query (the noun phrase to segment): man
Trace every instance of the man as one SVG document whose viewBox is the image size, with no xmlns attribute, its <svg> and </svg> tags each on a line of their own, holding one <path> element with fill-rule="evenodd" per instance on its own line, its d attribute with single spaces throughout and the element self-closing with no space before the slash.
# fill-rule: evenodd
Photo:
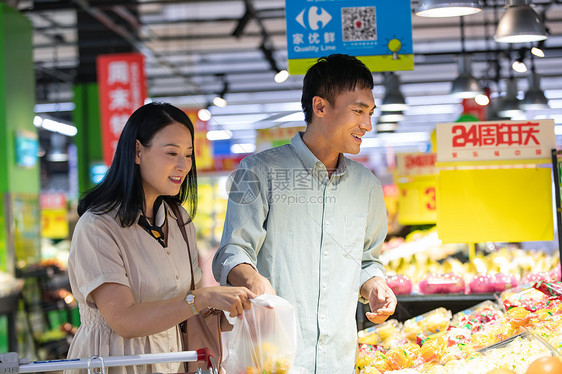
<svg viewBox="0 0 562 374">
<path fill-rule="evenodd" d="M 276 293 L 295 306 L 297 317 L 298 350 L 295 365 L 314 373 L 353 373 L 357 339 L 355 317 L 357 299 L 369 303 L 372 312 L 366 318 L 375 323 L 381 323 L 394 313 L 396 298 L 384 279 L 384 269 L 378 257 L 387 230 L 385 209 L 381 184 L 371 172 L 360 164 L 345 157 L 343 153 L 358 154 L 364 133 L 372 130 L 371 116 L 375 107 L 372 91 L 374 85 L 372 75 L 363 63 L 351 56 L 337 54 L 322 58 L 310 68 L 304 78 L 301 102 L 307 125 L 306 131 L 295 136 L 289 144 L 247 157 L 242 161 L 233 180 L 221 244 L 213 260 L 213 273 L 219 283 L 247 287 L 256 294 Z"/>
</svg>

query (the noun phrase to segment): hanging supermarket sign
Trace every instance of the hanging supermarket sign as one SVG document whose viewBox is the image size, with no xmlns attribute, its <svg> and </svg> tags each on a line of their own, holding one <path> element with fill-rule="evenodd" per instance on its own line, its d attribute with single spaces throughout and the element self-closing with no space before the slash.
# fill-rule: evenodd
<svg viewBox="0 0 562 374">
<path fill-rule="evenodd" d="M 99 90 L 102 141 L 104 161 L 106 165 L 110 165 L 112 161 L 119 137 L 124 126 L 130 115 L 138 108 L 144 104 L 146 97 L 146 85 L 144 67 L 144 56 L 139 53 L 126 53 L 124 54 L 115 54 L 101 55 L 97 57 L 97 71 Z"/>
<path fill-rule="evenodd" d="M 547 120 L 503 121 L 493 121 L 437 124 L 436 128 L 437 136 L 437 162 L 489 161 L 506 160 L 540 160 L 549 158 L 550 152 L 555 146 L 554 121 L 548 118 Z"/>
<path fill-rule="evenodd" d="M 256 153 L 264 150 L 281 146 L 290 143 L 292 138 L 300 131 L 305 131 L 306 128 L 303 126 L 297 126 L 293 127 L 280 127 L 261 129 L 256 129 Z"/>
<path fill-rule="evenodd" d="M 436 155 L 435 153 L 404 153 L 402 154 L 397 154 L 397 169 L 399 177 L 405 177 L 423 175 L 434 175 L 438 173 L 435 167 Z"/>
<path fill-rule="evenodd" d="M 305 74 L 309 67 L 320 57 L 336 53 L 352 55 L 363 61 L 372 72 L 407 70 L 413 70 L 414 65 L 413 52 L 411 12 L 411 2 L 407 0 L 335 0 L 331 1 L 285 0 L 287 31 L 288 65 L 290 74 Z"/>
</svg>

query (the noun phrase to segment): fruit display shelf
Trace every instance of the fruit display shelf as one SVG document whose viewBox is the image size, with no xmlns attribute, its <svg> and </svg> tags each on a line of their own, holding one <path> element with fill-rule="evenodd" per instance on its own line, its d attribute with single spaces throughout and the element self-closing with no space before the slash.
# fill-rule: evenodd
<svg viewBox="0 0 562 374">
<path fill-rule="evenodd" d="M 496 297 L 494 293 L 483 293 L 479 294 L 442 294 L 420 295 L 397 295 L 398 304 L 395 315 L 392 317 L 402 321 L 424 313 L 439 307 L 443 307 L 455 313 L 469 308 L 478 303 L 488 300 L 496 301 Z"/>
</svg>

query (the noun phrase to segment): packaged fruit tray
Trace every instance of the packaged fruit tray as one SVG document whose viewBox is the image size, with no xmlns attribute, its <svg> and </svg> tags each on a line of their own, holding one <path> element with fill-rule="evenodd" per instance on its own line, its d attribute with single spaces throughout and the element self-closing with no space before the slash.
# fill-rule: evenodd
<svg viewBox="0 0 562 374">
<path fill-rule="evenodd" d="M 404 322 L 403 331 L 407 339 L 412 342 L 416 342 L 420 334 L 427 336 L 446 331 L 449 327 L 452 316 L 451 311 L 441 307 L 415 317 Z"/>
<path fill-rule="evenodd" d="M 558 306 L 562 304 L 561 297 L 554 296 L 548 293 L 544 293 L 551 289 L 545 286 L 550 284 L 542 282 L 541 283 L 529 284 L 505 291 L 500 294 L 499 300 L 500 302 L 506 310 L 516 307 L 522 307 L 531 312 L 534 312 L 540 309 L 551 308 Z M 544 290 L 539 286 L 544 285 Z M 538 287 L 533 287 L 535 285 Z"/>
<path fill-rule="evenodd" d="M 457 313 L 453 315 L 451 323 L 452 326 L 460 326 L 469 323 L 474 325 L 479 324 L 479 325 L 493 321 L 498 319 L 504 315 L 504 308 L 497 303 L 489 300 L 487 300 L 472 307 Z"/>
<path fill-rule="evenodd" d="M 423 374 L 427 373 L 436 374 L 447 374 L 451 373 L 460 374 L 489 373 L 540 374 L 548 373 L 539 366 L 537 370 L 535 360 L 544 361 L 546 365 L 553 360 L 559 360 L 558 354 L 547 344 L 539 338 L 527 331 L 481 350 L 472 353 L 465 358 L 461 358 L 444 362 L 435 362 L 423 364 L 399 370 L 370 371 L 368 367 L 358 372 L 366 374 L 372 372 L 390 374 Z M 536 369 L 530 369 L 531 363 Z M 528 369 L 535 370 L 529 373 Z"/>
<path fill-rule="evenodd" d="M 381 345 L 385 342 L 398 336 L 402 329 L 402 324 L 395 319 L 391 319 L 381 324 L 372 326 L 366 329 L 362 330 L 358 332 L 358 342 L 361 346 L 361 344 L 377 345 Z"/>
</svg>

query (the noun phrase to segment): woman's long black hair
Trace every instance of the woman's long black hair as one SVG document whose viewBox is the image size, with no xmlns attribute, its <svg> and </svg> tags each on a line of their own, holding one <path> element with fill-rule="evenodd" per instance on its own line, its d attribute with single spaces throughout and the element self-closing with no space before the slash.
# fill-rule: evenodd
<svg viewBox="0 0 562 374">
<path fill-rule="evenodd" d="M 145 147 L 149 147 L 156 133 L 174 122 L 182 123 L 189 129 L 192 141 L 194 141 L 194 126 L 185 113 L 181 110 L 167 103 L 158 103 L 154 102 L 145 105 L 136 110 L 129 118 L 120 136 L 112 163 L 101 183 L 86 192 L 79 201 L 78 212 L 80 216 L 89 210 L 96 214 L 103 214 L 117 208 L 117 215 L 123 227 L 129 227 L 134 223 L 140 211 L 144 211 L 144 197 L 139 166 L 135 163 L 136 147 L 136 139 Z M 162 196 L 168 204 L 182 204 L 187 201 L 187 209 L 192 219 L 195 215 L 197 208 L 197 178 L 195 158 L 195 151 L 191 155 L 192 167 L 181 186 L 179 194 L 172 196 Z"/>
</svg>

